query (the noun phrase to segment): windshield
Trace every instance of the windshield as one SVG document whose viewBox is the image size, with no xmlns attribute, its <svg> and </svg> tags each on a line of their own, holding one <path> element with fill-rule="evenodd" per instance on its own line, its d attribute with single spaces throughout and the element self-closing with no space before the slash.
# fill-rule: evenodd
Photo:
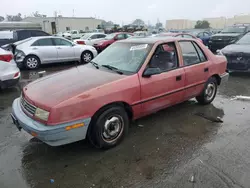
<svg viewBox="0 0 250 188">
<path fill-rule="evenodd" d="M 80 38 L 83 39 L 87 39 L 93 34 L 87 33 L 85 34 Z"/>
<path fill-rule="evenodd" d="M 99 65 L 97 66 L 108 65 L 114 67 L 120 70 L 121 71 L 131 73 L 136 73 L 144 62 L 146 58 L 152 47 L 152 45 L 150 44 L 136 43 L 137 44 L 131 43 L 119 43 L 119 42 L 113 44 L 101 53 L 92 61 Z"/>
<path fill-rule="evenodd" d="M 238 27 L 234 26 L 229 26 L 231 27 L 228 27 L 222 30 L 221 33 L 244 33 L 246 31 L 246 27 L 244 26 L 241 27 L 237 26 Z"/>
<path fill-rule="evenodd" d="M 237 44 L 250 44 L 250 34 L 247 34 L 243 36 L 240 40 L 235 43 Z"/>
<path fill-rule="evenodd" d="M 114 38 L 116 35 L 115 33 L 111 34 L 110 34 L 105 37 L 106 40 L 110 40 Z"/>
</svg>

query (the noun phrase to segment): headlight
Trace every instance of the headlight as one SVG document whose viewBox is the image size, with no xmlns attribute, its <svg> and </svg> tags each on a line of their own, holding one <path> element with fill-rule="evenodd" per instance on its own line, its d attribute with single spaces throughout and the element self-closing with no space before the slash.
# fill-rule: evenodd
<svg viewBox="0 0 250 188">
<path fill-rule="evenodd" d="M 42 120 L 47 121 L 49 116 L 49 112 L 39 108 L 37 108 L 35 112 L 35 116 L 38 118 Z"/>
<path fill-rule="evenodd" d="M 223 50 L 218 50 L 216 51 L 217 55 L 223 55 L 224 56 L 223 52 L 221 51 Z"/>
</svg>

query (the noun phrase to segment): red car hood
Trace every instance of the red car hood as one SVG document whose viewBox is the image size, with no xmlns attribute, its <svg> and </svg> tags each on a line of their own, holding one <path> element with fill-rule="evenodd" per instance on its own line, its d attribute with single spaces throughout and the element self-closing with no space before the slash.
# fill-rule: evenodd
<svg viewBox="0 0 250 188">
<path fill-rule="evenodd" d="M 35 105 L 46 110 L 50 110 L 50 108 L 64 101 L 80 94 L 84 92 L 104 84 L 112 82 L 125 77 L 124 75 L 114 74 L 116 73 L 107 72 L 103 70 L 98 70 L 87 65 L 83 65 L 64 71 L 39 79 L 29 84 L 23 89 L 23 93 L 26 99 Z"/>
</svg>

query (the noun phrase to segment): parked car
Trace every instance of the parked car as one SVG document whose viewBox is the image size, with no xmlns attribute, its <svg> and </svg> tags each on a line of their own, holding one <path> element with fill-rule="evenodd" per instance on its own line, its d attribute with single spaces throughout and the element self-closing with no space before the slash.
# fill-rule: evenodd
<svg viewBox="0 0 250 188">
<path fill-rule="evenodd" d="M 146 31 L 137 31 L 133 33 L 135 37 L 136 36 L 143 36 L 144 37 L 149 36 L 148 32 Z"/>
<path fill-rule="evenodd" d="M 196 37 L 202 40 L 203 44 L 207 46 L 209 45 L 209 41 L 212 35 L 213 34 L 207 31 L 193 31 L 189 33 Z"/>
<path fill-rule="evenodd" d="M 231 72 L 250 72 L 250 33 L 248 33 L 241 38 L 241 39 L 234 44 L 229 45 L 218 51 L 219 54 L 222 55 L 226 56 L 228 62 L 227 67 L 227 69 Z"/>
<path fill-rule="evenodd" d="M 183 39 L 171 37 L 163 39 L 164 38 L 150 37 L 119 41 L 111 45 L 87 65 L 75 67 L 65 71 L 39 79 L 23 88 L 21 97 L 14 100 L 12 108 L 12 120 L 19 130 L 23 128 L 26 131 L 49 145 L 56 146 L 63 145 L 87 138 L 91 139 L 92 143 L 101 148 L 109 148 L 118 144 L 126 134 L 128 130 L 130 121 L 158 111 L 165 108 L 190 99 L 195 97 L 199 103 L 205 105 L 211 103 L 215 98 L 218 86 L 228 80 L 228 74 L 226 71 L 227 62 L 225 56 L 216 56 L 203 45 L 196 40 L 183 38 Z"/>
<path fill-rule="evenodd" d="M 4 45 L 16 42 L 22 40 L 32 37 L 43 36 L 49 36 L 51 35 L 43 31 L 39 30 L 31 30 L 23 29 L 21 30 L 4 31 L 0 31 L 0 46 L 4 46 Z"/>
<path fill-rule="evenodd" d="M 200 39 L 188 33 L 177 33 L 167 32 L 165 33 L 161 33 L 156 35 L 156 37 L 174 37 L 189 38 L 196 39 L 202 43 L 204 42 Z"/>
<path fill-rule="evenodd" d="M 93 47 L 94 46 L 98 52 L 101 52 L 102 51 L 113 43 L 119 40 L 123 40 L 128 38 L 132 36 L 133 36 L 133 34 L 124 32 L 119 32 L 117 33 L 113 33 L 108 35 L 102 40 L 95 43 L 94 43 Z"/>
<path fill-rule="evenodd" d="M 101 33 L 87 33 L 84 35 L 79 39 L 74 40 L 75 43 L 83 45 L 89 45 L 93 46 L 95 42 L 97 42 L 102 40 L 108 35 Z"/>
<path fill-rule="evenodd" d="M 85 32 L 82 30 L 77 31 L 79 30 L 70 30 L 72 31 L 68 31 L 62 34 L 62 37 L 66 37 L 64 38 L 71 40 L 78 39 L 86 33 L 87 32 Z"/>
<path fill-rule="evenodd" d="M 64 38 L 60 37 L 50 36 L 45 37 L 34 37 L 15 43 L 16 49 L 14 52 L 16 62 L 20 67 L 24 66 L 29 69 L 34 69 L 39 68 L 40 64 L 44 64 L 60 62 L 64 62 L 77 61 L 81 62 L 86 63 L 90 62 L 97 54 L 97 52 L 95 48 L 91 46 L 87 45 L 78 45 Z"/>
<path fill-rule="evenodd" d="M 10 51 L 7 51 L 0 47 L 0 89 L 3 89 L 14 86 L 19 82 L 20 72 L 14 60 L 13 55 Z"/>
<path fill-rule="evenodd" d="M 235 25 L 224 28 L 221 32 L 216 34 L 211 37 L 209 43 L 209 47 L 212 52 L 216 52 L 216 50 L 221 49 L 228 45 L 232 44 L 236 42 L 249 31 L 250 31 L 250 24 L 235 24 Z"/>
</svg>

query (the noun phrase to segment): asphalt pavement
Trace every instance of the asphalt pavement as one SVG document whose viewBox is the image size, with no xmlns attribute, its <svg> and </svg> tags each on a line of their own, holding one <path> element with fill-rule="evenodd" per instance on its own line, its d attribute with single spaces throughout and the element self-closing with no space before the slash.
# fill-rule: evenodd
<svg viewBox="0 0 250 188">
<path fill-rule="evenodd" d="M 12 123 L 10 116 L 12 101 L 20 95 L 20 88 L 40 76 L 36 73 L 45 69 L 47 74 L 69 68 L 69 65 L 46 68 L 36 71 L 23 71 L 20 87 L 10 88 L 4 91 L 0 91 L 0 188 L 53 188 L 96 188 L 123 188 L 127 187 L 134 188 L 208 188 L 250 188 L 250 101 L 232 100 L 233 96 L 240 95 L 250 96 L 250 75 L 231 75 L 228 84 L 220 89 L 215 101 L 211 105 L 205 106 L 198 105 L 194 99 L 159 112 L 141 119 L 132 124 L 128 135 L 120 145 L 110 150 L 105 151 L 96 149 L 90 145 L 87 141 L 83 141 L 60 147 L 51 147 L 43 143 L 24 132 L 19 132 Z M 223 122 L 213 122 L 217 120 L 222 118 Z"/>
</svg>

